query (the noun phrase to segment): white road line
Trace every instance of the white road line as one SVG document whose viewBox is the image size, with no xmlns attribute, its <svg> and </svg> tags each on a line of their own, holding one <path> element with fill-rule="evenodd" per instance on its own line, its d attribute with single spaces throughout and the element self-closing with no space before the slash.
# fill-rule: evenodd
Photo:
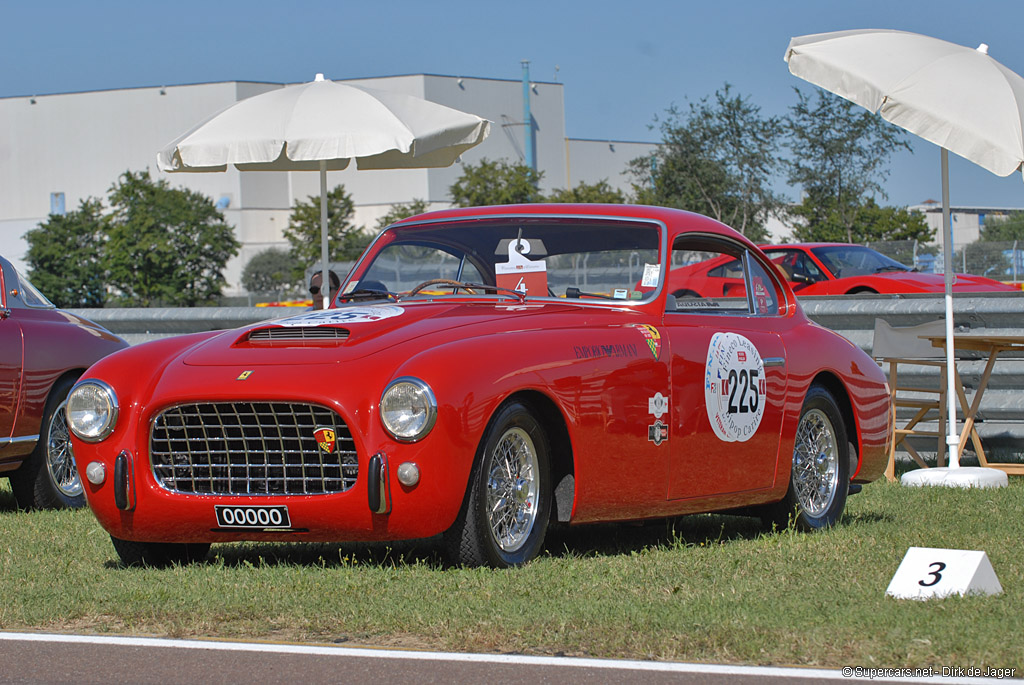
<svg viewBox="0 0 1024 685">
<path fill-rule="evenodd" d="M 360 658 L 532 665 L 580 668 L 757 677 L 761 676 L 809 679 L 840 679 L 844 681 L 867 681 L 882 682 L 896 680 L 878 676 L 845 675 L 839 670 L 787 667 L 781 668 L 569 657 L 555 657 L 503 654 L 457 653 L 401 650 L 367 647 L 358 648 L 323 645 L 303 645 L 272 643 L 247 643 L 212 640 L 189 640 L 154 638 L 6 632 L 0 630 L 0 640 L 179 649 L 213 650 L 301 655 L 342 656 Z M 964 679 L 938 677 L 900 679 L 901 682 L 964 683 Z M 972 685 L 1002 682 L 993 678 L 971 678 Z"/>
</svg>

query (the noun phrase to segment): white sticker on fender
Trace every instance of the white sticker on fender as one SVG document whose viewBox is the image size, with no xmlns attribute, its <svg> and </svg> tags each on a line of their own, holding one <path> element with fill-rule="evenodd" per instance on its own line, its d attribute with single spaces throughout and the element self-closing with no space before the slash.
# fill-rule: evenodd
<svg viewBox="0 0 1024 685">
<path fill-rule="evenodd" d="M 763 416 L 766 398 L 766 382 L 762 358 L 753 343 L 741 334 L 720 332 L 713 335 L 708 350 L 705 374 L 705 400 L 708 417 L 715 434 L 722 440 L 728 442 L 745 442 L 755 435 Z"/>
<path fill-rule="evenodd" d="M 273 321 L 274 325 L 289 327 L 308 326 L 344 325 L 355 323 L 372 322 L 400 315 L 404 312 L 402 307 L 391 305 L 381 305 L 379 306 L 346 307 L 309 312 L 299 315 Z"/>
</svg>

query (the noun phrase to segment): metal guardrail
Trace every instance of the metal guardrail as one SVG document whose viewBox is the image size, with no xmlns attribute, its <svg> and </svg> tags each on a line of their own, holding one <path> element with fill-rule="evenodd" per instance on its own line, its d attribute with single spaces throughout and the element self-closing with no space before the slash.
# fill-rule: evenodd
<svg viewBox="0 0 1024 685">
<path fill-rule="evenodd" d="M 95 321 L 134 344 L 179 334 L 232 328 L 300 313 L 301 309 L 286 307 L 229 307 L 225 308 L 113 309 L 79 309 L 70 311 Z M 808 316 L 820 325 L 838 332 L 871 354 L 875 318 L 880 318 L 895 326 L 910 326 L 942 318 L 944 314 L 943 295 L 859 295 L 855 296 L 801 298 L 801 303 Z M 988 448 L 1000 453 L 1024 453 L 1024 357 L 1011 357 L 999 359 L 983 398 L 978 429 Z M 1023 292 L 982 294 L 954 297 L 954 319 L 958 332 L 997 335 L 1024 335 L 1024 296 Z M 965 355 L 957 366 L 969 397 L 979 382 L 985 362 L 976 356 Z M 923 367 L 914 385 L 938 387 L 939 376 Z M 925 443 L 914 442 L 926 452 L 935 447 Z"/>
</svg>

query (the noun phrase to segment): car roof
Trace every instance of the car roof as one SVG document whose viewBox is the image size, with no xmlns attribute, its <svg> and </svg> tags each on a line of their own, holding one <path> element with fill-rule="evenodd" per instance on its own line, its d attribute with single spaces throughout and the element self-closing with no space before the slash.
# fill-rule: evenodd
<svg viewBox="0 0 1024 685">
<path fill-rule="evenodd" d="M 791 248 L 795 248 L 799 249 L 803 248 L 810 249 L 822 247 L 854 247 L 870 249 L 866 246 L 853 243 L 831 242 L 797 242 L 795 243 L 773 244 L 763 244 L 758 246 L 765 250 L 770 249 Z"/>
<path fill-rule="evenodd" d="M 434 222 L 448 220 L 464 220 L 473 218 L 546 216 L 551 218 L 566 217 L 600 217 L 604 218 L 661 222 L 667 226 L 670 239 L 681 233 L 694 232 L 710 233 L 738 239 L 753 247 L 752 242 L 737 231 L 714 219 L 700 214 L 677 209 L 644 205 L 584 203 L 532 203 L 528 204 L 506 205 L 445 209 L 422 214 L 399 221 L 394 225 L 409 225 L 424 222 Z"/>
</svg>

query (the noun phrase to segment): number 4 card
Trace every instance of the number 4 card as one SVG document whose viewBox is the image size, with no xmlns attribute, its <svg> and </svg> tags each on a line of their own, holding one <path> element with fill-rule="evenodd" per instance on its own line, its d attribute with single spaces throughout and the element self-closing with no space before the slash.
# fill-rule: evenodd
<svg viewBox="0 0 1024 685">
<path fill-rule="evenodd" d="M 979 594 L 992 595 L 1002 593 L 1002 588 L 985 551 L 974 551 L 932 548 L 910 547 L 889 584 L 886 594 L 897 598 L 922 600 L 953 595 Z"/>
</svg>

